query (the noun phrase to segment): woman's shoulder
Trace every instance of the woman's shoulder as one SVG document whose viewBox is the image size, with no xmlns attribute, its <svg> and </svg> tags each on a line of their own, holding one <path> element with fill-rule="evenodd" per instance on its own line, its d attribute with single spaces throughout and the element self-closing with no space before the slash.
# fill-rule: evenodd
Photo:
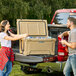
<svg viewBox="0 0 76 76">
<path fill-rule="evenodd" d="M 2 34 L 6 34 L 7 33 L 1 32 L 0 31 L 1 36 Z"/>
<path fill-rule="evenodd" d="M 7 34 L 3 32 L 0 32 L 0 37 L 6 36 Z"/>
</svg>

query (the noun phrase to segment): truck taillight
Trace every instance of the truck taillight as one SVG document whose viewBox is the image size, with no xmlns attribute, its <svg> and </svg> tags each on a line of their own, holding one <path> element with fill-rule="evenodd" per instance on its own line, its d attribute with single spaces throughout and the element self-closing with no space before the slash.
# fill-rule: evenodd
<svg viewBox="0 0 76 76">
<path fill-rule="evenodd" d="M 70 12 L 76 13 L 76 10 L 71 10 Z"/>
</svg>

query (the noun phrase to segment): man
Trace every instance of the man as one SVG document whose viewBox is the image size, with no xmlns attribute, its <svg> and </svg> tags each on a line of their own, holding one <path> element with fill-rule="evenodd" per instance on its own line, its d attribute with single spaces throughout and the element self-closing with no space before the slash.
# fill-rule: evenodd
<svg viewBox="0 0 76 76">
<path fill-rule="evenodd" d="M 69 17 L 67 21 L 67 28 L 70 28 L 70 31 L 66 31 L 59 35 L 59 37 L 63 38 L 61 37 L 69 35 L 68 40 L 69 41 L 63 40 L 61 40 L 61 42 L 63 45 L 67 45 L 68 47 L 68 49 L 69 55 L 64 68 L 63 72 L 65 76 L 70 76 L 70 73 L 72 69 L 73 71 L 74 76 L 76 76 L 76 19 L 72 17 Z"/>
</svg>

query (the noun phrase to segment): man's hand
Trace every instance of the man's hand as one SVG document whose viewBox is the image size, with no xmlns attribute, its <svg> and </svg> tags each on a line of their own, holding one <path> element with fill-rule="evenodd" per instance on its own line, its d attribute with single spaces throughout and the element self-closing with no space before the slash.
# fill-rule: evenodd
<svg viewBox="0 0 76 76">
<path fill-rule="evenodd" d="M 66 45 L 67 41 L 66 40 L 62 40 L 60 41 L 61 43 Z"/>
<path fill-rule="evenodd" d="M 61 37 L 65 36 L 68 36 L 70 31 L 66 31 L 64 32 L 57 37 L 63 38 Z"/>
<path fill-rule="evenodd" d="M 63 37 L 63 34 L 61 34 L 59 35 L 57 36 L 61 38 Z"/>
</svg>

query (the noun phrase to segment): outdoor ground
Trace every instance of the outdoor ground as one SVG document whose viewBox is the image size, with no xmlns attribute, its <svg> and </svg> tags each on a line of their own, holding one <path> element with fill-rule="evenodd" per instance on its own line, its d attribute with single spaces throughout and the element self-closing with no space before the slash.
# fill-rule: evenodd
<svg viewBox="0 0 76 76">
<path fill-rule="evenodd" d="M 62 72 L 58 72 L 48 73 L 43 71 L 40 73 L 29 74 L 25 74 L 20 68 L 20 65 L 16 64 L 13 66 L 13 67 L 12 71 L 10 75 L 11 76 L 64 76 Z"/>
</svg>

